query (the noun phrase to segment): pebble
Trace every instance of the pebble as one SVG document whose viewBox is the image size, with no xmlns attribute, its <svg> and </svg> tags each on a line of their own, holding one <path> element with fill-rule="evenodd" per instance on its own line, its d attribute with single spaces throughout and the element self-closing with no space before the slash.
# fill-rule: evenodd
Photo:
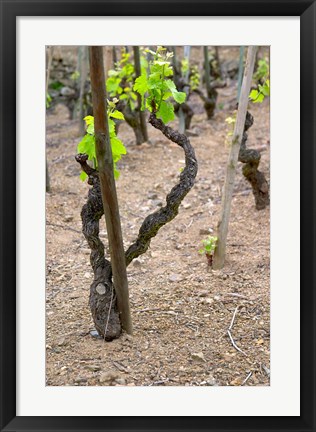
<svg viewBox="0 0 316 432">
<path fill-rule="evenodd" d="M 171 274 L 168 279 L 171 282 L 178 282 L 182 280 L 183 279 L 181 275 L 179 274 Z"/>
<path fill-rule="evenodd" d="M 87 378 L 85 377 L 79 377 L 75 379 L 75 383 L 79 384 L 81 383 L 85 383 L 87 382 Z"/>
<path fill-rule="evenodd" d="M 98 330 L 93 329 L 95 330 L 91 330 L 90 333 L 91 336 L 97 338 L 101 338 L 101 337 L 97 331 Z"/>
<path fill-rule="evenodd" d="M 199 353 L 191 353 L 191 355 L 192 359 L 200 361 L 204 361 L 204 362 L 206 361 L 203 353 L 201 352 L 197 352 Z"/>
<path fill-rule="evenodd" d="M 103 383 L 107 385 L 112 385 L 113 381 L 114 381 L 119 378 L 119 376 L 116 372 L 112 371 L 109 371 L 102 374 L 99 379 L 100 383 Z"/>
<path fill-rule="evenodd" d="M 101 369 L 101 367 L 97 365 L 88 365 L 85 367 L 89 370 L 94 372 L 102 370 Z"/>
<path fill-rule="evenodd" d="M 210 228 L 206 229 L 200 229 L 199 232 L 200 235 L 208 235 L 212 233 L 214 231 Z"/>
<path fill-rule="evenodd" d="M 149 192 L 148 195 L 148 199 L 153 200 L 157 199 L 158 198 L 158 194 L 154 192 Z"/>
<path fill-rule="evenodd" d="M 191 204 L 189 203 L 185 203 L 181 205 L 184 207 L 182 208 L 187 209 L 191 208 Z"/>
<path fill-rule="evenodd" d="M 142 264 L 142 260 L 138 258 L 135 258 L 132 262 L 134 266 L 140 266 Z"/>
<path fill-rule="evenodd" d="M 162 207 L 163 205 L 163 204 L 162 200 L 156 199 L 154 200 L 152 200 L 151 203 L 152 205 L 158 207 Z"/>
<path fill-rule="evenodd" d="M 99 283 L 96 288 L 97 293 L 100 295 L 104 295 L 106 292 L 106 290 L 105 285 L 104 285 L 100 283 Z"/>
</svg>

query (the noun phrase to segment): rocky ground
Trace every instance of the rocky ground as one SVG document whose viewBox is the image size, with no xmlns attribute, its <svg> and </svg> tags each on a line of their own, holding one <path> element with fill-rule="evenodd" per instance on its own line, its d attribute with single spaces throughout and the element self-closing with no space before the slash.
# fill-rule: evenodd
<svg viewBox="0 0 316 432">
<path fill-rule="evenodd" d="M 231 114 L 235 103 L 236 85 L 233 81 L 230 86 L 220 90 L 218 109 L 213 119 L 208 122 L 198 97 L 191 98 L 195 114 L 191 128 L 194 133 L 190 140 L 196 151 L 199 167 L 195 186 L 182 203 L 178 217 L 163 227 L 152 241 L 150 250 L 128 266 L 128 276 L 134 333 L 108 343 L 96 337 L 88 303 L 89 288 L 93 275 L 89 262 L 89 250 L 81 231 L 80 211 L 86 199 L 89 186 L 79 180 L 80 169 L 74 158 L 79 140 L 77 122 L 69 119 L 68 110 L 60 104 L 47 116 L 47 158 L 51 181 L 51 192 L 46 196 L 47 246 L 46 252 L 47 274 L 46 297 L 46 358 L 47 386 L 98 386 L 102 385 L 145 386 L 269 386 L 270 366 L 270 218 L 269 208 L 257 212 L 249 184 L 243 178 L 239 164 L 235 187 L 229 231 L 226 263 L 223 270 L 216 271 L 209 269 L 205 258 L 198 253 L 202 241 L 210 232 L 215 236 L 221 202 L 221 194 L 229 148 L 225 143 L 227 128 L 225 118 Z M 150 142 L 136 147 L 132 130 L 125 123 L 120 127 L 119 136 L 126 145 L 128 153 L 120 163 L 121 176 L 117 183 L 117 187 L 124 241 L 126 248 L 136 238 L 139 227 L 145 216 L 163 204 L 166 195 L 177 181 L 184 159 L 182 151 L 148 124 Z M 262 153 L 261 169 L 269 179 L 269 100 L 262 104 L 250 106 L 255 122 L 249 133 L 248 147 L 260 149 Z M 101 227 L 101 238 L 108 244 L 104 220 Z M 231 340 L 227 332 L 231 325 Z"/>
</svg>

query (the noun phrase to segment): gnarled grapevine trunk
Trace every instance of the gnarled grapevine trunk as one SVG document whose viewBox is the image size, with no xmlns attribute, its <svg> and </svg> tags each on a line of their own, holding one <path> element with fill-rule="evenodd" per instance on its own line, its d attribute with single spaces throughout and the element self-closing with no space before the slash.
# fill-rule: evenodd
<svg viewBox="0 0 316 432">
<path fill-rule="evenodd" d="M 90 307 L 97 332 L 106 340 L 111 340 L 120 336 L 121 330 L 121 325 L 117 308 L 115 289 L 112 280 L 112 272 L 111 263 L 104 257 L 104 246 L 99 237 L 99 221 L 103 214 L 103 209 L 98 172 L 87 164 L 87 154 L 77 154 L 76 159 L 88 176 L 88 182 L 92 187 L 89 191 L 87 201 L 81 212 L 83 233 L 91 250 L 90 260 L 94 275 L 94 279 L 90 287 Z M 181 174 L 179 183 L 174 186 L 166 198 L 166 205 L 153 213 L 147 216 L 141 225 L 137 239 L 125 252 L 127 266 L 137 257 L 146 252 L 150 244 L 151 239 L 155 236 L 161 227 L 176 217 L 181 202 L 192 187 L 197 173 L 197 163 L 194 151 L 188 138 L 184 135 L 163 124 L 161 120 L 157 119 L 154 113 L 150 114 L 149 123 L 164 134 L 170 140 L 178 144 L 185 152 L 185 167 Z"/>
<path fill-rule="evenodd" d="M 252 115 L 247 111 L 244 131 L 239 153 L 238 160 L 245 164 L 242 170 L 245 177 L 248 180 L 252 187 L 254 198 L 255 196 L 255 203 L 257 210 L 263 209 L 268 206 L 270 201 L 269 194 L 269 186 L 267 181 L 263 173 L 258 170 L 259 165 L 261 157 L 260 152 L 254 149 L 247 149 L 246 144 L 248 136 L 247 131 L 253 124 L 254 120 Z"/>
</svg>

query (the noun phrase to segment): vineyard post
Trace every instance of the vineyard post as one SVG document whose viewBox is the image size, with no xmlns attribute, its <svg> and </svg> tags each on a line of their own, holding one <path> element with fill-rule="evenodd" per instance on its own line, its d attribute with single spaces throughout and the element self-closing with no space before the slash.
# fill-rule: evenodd
<svg viewBox="0 0 316 432">
<path fill-rule="evenodd" d="M 237 98 L 237 102 L 239 101 L 241 88 L 243 72 L 244 60 L 244 46 L 241 46 L 240 49 L 239 60 L 238 79 L 238 85 Z"/>
<path fill-rule="evenodd" d="M 146 123 L 145 111 L 142 111 L 141 108 L 142 103 L 141 102 L 141 97 L 139 93 L 137 93 L 138 104 L 139 112 L 139 116 L 141 129 L 144 141 L 147 142 L 148 140 L 147 124 Z M 140 57 L 139 46 L 133 46 L 134 57 L 134 61 L 136 77 L 137 78 L 142 75 L 141 74 L 141 68 Z"/>
<path fill-rule="evenodd" d="M 96 152 L 103 204 L 109 243 L 110 252 L 114 284 L 122 328 L 128 333 L 132 334 L 132 324 L 130 310 L 126 266 L 119 212 L 113 168 L 113 160 L 108 128 L 106 98 L 104 69 L 103 62 L 103 51 L 102 47 L 96 46 L 89 47 L 90 55 L 90 76 L 91 80 L 95 135 Z"/>
<path fill-rule="evenodd" d="M 248 100 L 250 91 L 257 47 L 251 45 L 248 49 L 245 69 L 242 84 L 235 126 L 232 138 L 230 152 L 228 160 L 225 183 L 223 188 L 221 213 L 218 225 L 218 236 L 217 246 L 215 250 L 213 264 L 213 269 L 221 269 L 224 265 L 228 228 L 235 177 L 241 141 L 243 134 L 248 104 Z"/>
<path fill-rule="evenodd" d="M 46 105 L 46 100 L 48 92 L 49 80 L 51 66 L 53 55 L 53 46 L 46 46 L 46 86 L 45 103 Z M 46 158 L 46 192 L 50 192 L 50 178 L 48 169 L 47 156 Z"/>
<path fill-rule="evenodd" d="M 185 122 L 185 115 L 181 106 L 180 105 L 179 112 L 179 132 L 183 134 L 184 134 L 186 129 Z M 184 46 L 184 59 L 188 61 L 188 69 L 184 77 L 185 82 L 188 82 L 189 76 L 189 72 L 190 72 L 189 68 L 190 48 L 192 47 L 188 46 Z M 188 97 L 189 90 L 187 86 L 183 91 L 185 92 Z"/>
<path fill-rule="evenodd" d="M 79 73 L 79 81 L 80 85 L 79 92 L 79 99 L 74 111 L 74 118 L 77 118 L 79 115 L 79 135 L 83 135 L 85 131 L 85 124 L 83 119 L 84 115 L 84 111 L 83 107 L 85 87 L 86 82 L 88 74 L 88 52 L 86 46 L 78 46 L 78 64 L 77 68 Z"/>
<path fill-rule="evenodd" d="M 207 93 L 208 97 L 209 96 L 211 92 L 210 77 L 210 67 L 208 51 L 208 46 L 204 46 L 203 48 L 204 54 L 204 62 L 205 78 L 205 82 Z"/>
</svg>

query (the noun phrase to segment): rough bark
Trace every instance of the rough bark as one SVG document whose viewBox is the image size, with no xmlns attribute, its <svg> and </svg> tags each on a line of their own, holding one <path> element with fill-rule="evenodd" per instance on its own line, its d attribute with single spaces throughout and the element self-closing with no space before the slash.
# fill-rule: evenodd
<svg viewBox="0 0 316 432">
<path fill-rule="evenodd" d="M 85 237 L 91 250 L 90 261 L 94 274 L 94 279 L 90 287 L 90 292 L 89 303 L 96 329 L 105 340 L 109 341 L 120 336 L 121 330 L 121 325 L 118 312 L 116 298 L 112 280 L 112 269 L 110 261 L 105 259 L 104 250 L 104 246 L 99 237 L 99 220 L 104 214 L 99 177 L 98 172 L 87 164 L 87 155 L 83 154 L 77 154 L 76 159 L 80 164 L 82 169 L 88 176 L 88 184 L 92 186 L 89 191 L 87 202 L 83 207 L 81 212 L 82 224 L 82 230 Z"/>
<path fill-rule="evenodd" d="M 202 90 L 198 89 L 195 89 L 194 92 L 199 95 L 202 100 L 204 103 L 204 108 L 206 112 L 208 120 L 212 118 L 214 115 L 218 94 L 217 90 L 218 88 L 222 88 L 226 86 L 226 82 L 219 80 L 215 80 L 210 84 L 208 89 L 207 90 L 207 95 L 204 94 Z"/>
<path fill-rule="evenodd" d="M 163 124 L 161 120 L 156 118 L 155 114 L 152 112 L 149 118 L 149 123 L 154 127 L 162 132 L 167 138 L 180 146 L 184 150 L 185 156 L 185 167 L 180 176 L 180 182 L 174 186 L 166 198 L 166 206 L 147 216 L 142 224 L 136 241 L 130 246 L 126 252 L 126 264 L 128 265 L 133 259 L 146 252 L 150 244 L 151 238 L 155 236 L 161 227 L 176 217 L 181 202 L 192 187 L 197 173 L 197 163 L 194 150 L 190 143 L 189 139 L 184 135 Z"/>
<path fill-rule="evenodd" d="M 142 136 L 143 136 L 144 142 L 148 141 L 147 125 L 146 120 L 145 112 L 141 110 L 141 97 L 139 93 L 137 93 L 138 107 L 138 113 Z M 140 53 L 139 46 L 133 46 L 134 58 L 135 72 L 136 76 L 134 77 L 138 78 L 141 74 L 141 70 Z"/>
<path fill-rule="evenodd" d="M 252 115 L 247 111 L 245 125 L 238 158 L 239 161 L 245 164 L 242 169 L 244 175 L 251 185 L 253 193 L 255 200 L 256 209 L 259 210 L 263 209 L 268 206 L 270 201 L 269 194 L 269 186 L 267 181 L 263 173 L 258 170 L 259 165 L 261 156 L 258 150 L 252 149 L 247 149 L 246 144 L 248 136 L 247 131 L 253 124 L 254 120 Z"/>
<path fill-rule="evenodd" d="M 87 164 L 87 154 L 77 154 L 76 159 L 88 176 L 88 184 L 92 186 L 88 194 L 88 199 L 81 212 L 83 233 L 91 250 L 90 260 L 94 275 L 94 280 L 90 287 L 90 306 L 97 331 L 106 340 L 111 340 L 120 336 L 121 327 L 112 280 L 112 270 L 111 263 L 104 257 L 104 246 L 99 237 L 99 221 L 103 214 L 103 209 L 100 186 L 100 182 L 98 172 Z M 149 123 L 164 134 L 170 140 L 176 143 L 185 151 L 185 167 L 181 174 L 179 183 L 174 186 L 166 198 L 166 205 L 155 212 L 147 216 L 141 225 L 137 239 L 125 252 L 126 266 L 130 264 L 133 259 L 146 252 L 150 244 L 151 239 L 155 236 L 161 227 L 176 217 L 181 202 L 192 187 L 197 173 L 197 163 L 194 151 L 188 138 L 182 134 L 165 125 L 152 113 L 149 119 Z M 104 328 L 108 329 L 104 336 Z"/>
<path fill-rule="evenodd" d="M 141 124 L 138 110 L 132 111 L 127 103 L 126 103 L 122 109 L 126 123 L 133 129 L 135 136 L 137 146 L 147 141 L 149 137 L 145 138 L 143 132 L 142 126 Z"/>
</svg>

